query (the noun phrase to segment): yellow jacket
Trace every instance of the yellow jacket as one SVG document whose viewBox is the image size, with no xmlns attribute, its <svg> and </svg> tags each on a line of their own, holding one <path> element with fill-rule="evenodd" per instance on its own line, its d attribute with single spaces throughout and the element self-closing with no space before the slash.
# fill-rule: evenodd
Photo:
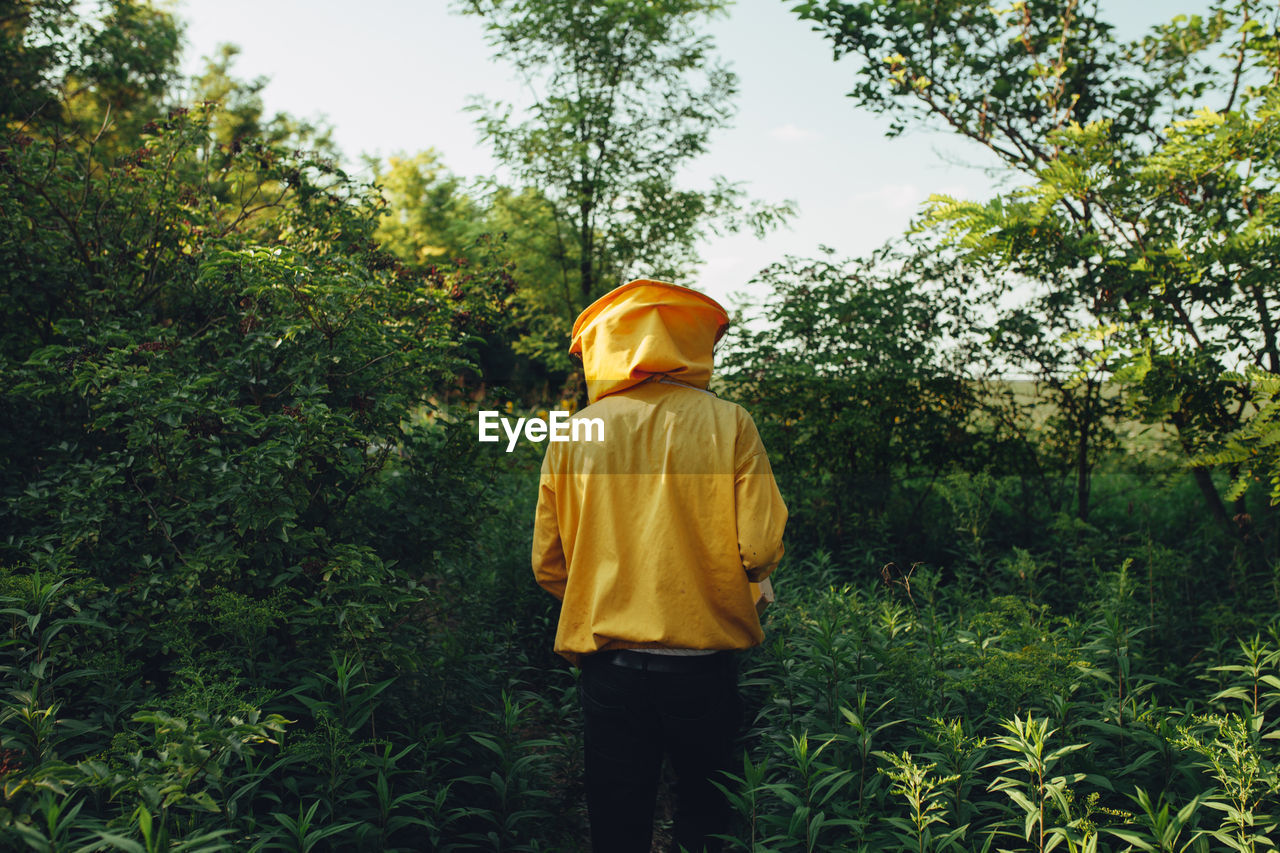
<svg viewBox="0 0 1280 853">
<path fill-rule="evenodd" d="M 782 537 L 787 515 L 755 425 L 745 410 L 704 390 L 711 375 L 713 346 L 729 323 L 721 305 L 694 290 L 643 279 L 617 288 L 591 305 L 575 322 L 571 351 L 582 356 L 591 405 L 573 416 L 603 421 L 603 440 L 549 443 L 542 466 L 532 551 L 533 570 L 538 583 L 563 601 L 555 644 L 556 652 L 576 663 L 580 655 L 611 648 L 743 649 L 763 640 L 750 583 L 768 577 L 783 555 Z"/>
</svg>

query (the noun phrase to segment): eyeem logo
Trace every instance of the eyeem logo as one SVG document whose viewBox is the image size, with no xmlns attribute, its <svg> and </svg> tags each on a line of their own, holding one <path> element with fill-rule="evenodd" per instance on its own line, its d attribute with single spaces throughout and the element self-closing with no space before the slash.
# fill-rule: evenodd
<svg viewBox="0 0 1280 853">
<path fill-rule="evenodd" d="M 508 439 L 507 452 L 512 452 L 522 432 L 527 440 L 538 443 L 548 439 L 553 442 L 575 441 L 604 441 L 604 419 L 580 417 L 573 420 L 568 411 L 551 411 L 548 420 L 537 418 L 516 418 L 513 427 L 511 420 L 502 416 L 497 410 L 478 411 L 478 441 L 483 442 L 497 442 L 501 440 L 498 430 L 499 424 Z"/>
</svg>

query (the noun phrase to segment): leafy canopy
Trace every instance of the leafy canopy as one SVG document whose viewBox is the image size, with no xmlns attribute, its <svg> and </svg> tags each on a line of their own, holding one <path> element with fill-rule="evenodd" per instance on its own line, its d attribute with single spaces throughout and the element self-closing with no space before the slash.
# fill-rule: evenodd
<svg viewBox="0 0 1280 853">
<path fill-rule="evenodd" d="M 1117 42 L 1096 1 L 1027 0 L 1002 7 L 975 0 L 814 1 L 795 8 L 829 37 L 838 52 L 863 58 L 852 95 L 859 104 L 892 116 L 899 131 L 914 123 L 940 123 L 989 149 L 1022 177 L 1021 185 L 983 202 L 934 197 L 925 221 L 947 236 L 947 246 L 981 267 L 1039 282 L 1051 290 L 1074 335 L 1105 329 L 1107 347 L 1088 356 L 1087 369 L 1103 364 L 1130 387 L 1129 400 L 1144 421 L 1171 426 L 1189 460 L 1242 424 L 1250 389 L 1243 366 L 1280 373 L 1276 320 L 1280 294 L 1274 287 L 1278 241 L 1275 196 L 1280 133 L 1280 56 L 1276 49 L 1280 9 L 1256 0 L 1216 0 L 1207 15 L 1178 16 L 1133 42 Z M 1234 533 L 1228 514 L 1205 468 L 1193 461 L 1193 472 L 1215 520 Z"/>
</svg>

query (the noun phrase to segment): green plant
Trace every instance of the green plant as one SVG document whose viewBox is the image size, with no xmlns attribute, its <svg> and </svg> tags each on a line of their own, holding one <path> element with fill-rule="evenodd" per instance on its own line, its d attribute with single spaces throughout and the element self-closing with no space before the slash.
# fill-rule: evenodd
<svg viewBox="0 0 1280 853">
<path fill-rule="evenodd" d="M 876 753 L 890 765 L 878 769 L 891 780 L 890 793 L 901 797 L 906 801 L 909 811 L 909 818 L 890 817 L 886 820 L 895 830 L 894 837 L 905 849 L 923 853 L 930 851 L 964 850 L 963 842 L 969 824 L 952 827 L 948 824 L 945 801 L 949 794 L 947 786 L 960 780 L 959 774 L 944 776 L 933 774 L 937 764 L 919 764 L 907 751 L 900 754 L 888 753 Z"/>
<path fill-rule="evenodd" d="M 1131 796 L 1141 812 L 1131 821 L 1143 827 L 1139 830 L 1108 827 L 1104 831 L 1119 838 L 1139 850 L 1163 853 L 1184 853 L 1188 851 L 1204 851 L 1208 850 L 1207 839 L 1194 836 L 1184 841 L 1183 833 L 1190 826 L 1204 798 L 1199 795 L 1175 812 L 1171 812 L 1170 804 L 1161 797 L 1158 810 L 1146 790 L 1139 788 Z"/>
<path fill-rule="evenodd" d="M 1234 683 L 1213 695 L 1212 701 L 1216 702 L 1225 699 L 1233 699 L 1240 702 L 1242 716 L 1247 719 L 1260 719 L 1280 702 L 1280 677 L 1275 673 L 1280 666 L 1280 645 L 1276 644 L 1275 625 L 1268 642 L 1259 634 L 1238 641 L 1239 654 L 1237 659 L 1241 662 L 1210 667 L 1208 672 L 1235 673 Z"/>
<path fill-rule="evenodd" d="M 989 752 L 984 738 L 973 736 L 966 731 L 965 720 L 958 718 L 950 719 L 930 718 L 924 733 L 927 748 L 919 755 L 939 769 L 939 774 L 949 780 L 944 792 L 948 800 L 947 806 L 952 816 L 952 825 L 968 825 L 978 817 L 979 810 L 971 794 L 972 790 L 979 782 L 979 773 Z"/>
<path fill-rule="evenodd" d="M 316 826 L 316 813 L 321 803 L 317 801 L 304 811 L 304 806 L 300 804 L 297 819 L 281 812 L 273 812 L 272 816 L 284 830 L 279 840 L 261 842 L 252 849 L 258 850 L 285 850 L 294 853 L 307 853 L 326 838 L 340 834 L 357 825 L 355 821 L 320 826 Z"/>
<path fill-rule="evenodd" d="M 1195 753 L 1219 787 L 1205 796 L 1204 807 L 1223 813 L 1219 829 L 1198 830 L 1197 837 L 1206 837 L 1240 853 L 1252 853 L 1260 846 L 1272 846 L 1270 839 L 1279 824 L 1264 806 L 1269 798 L 1280 792 L 1280 776 L 1275 763 L 1260 750 L 1259 717 L 1209 714 L 1196 716 L 1188 723 L 1179 727 L 1178 746 Z"/>
<path fill-rule="evenodd" d="M 785 827 L 783 837 L 808 853 L 827 848 L 822 839 L 841 829 L 859 831 L 865 826 L 865 821 L 852 817 L 840 817 L 839 792 L 855 778 L 851 771 L 822 760 L 822 753 L 838 740 L 834 735 L 812 749 L 806 732 L 799 735 L 790 735 L 789 743 L 781 745 L 781 751 L 787 762 L 788 782 L 775 784 L 771 789 L 790 810 L 774 819 L 780 830 Z"/>
<path fill-rule="evenodd" d="M 1038 853 L 1051 850 L 1061 839 L 1073 844 L 1096 844 L 1096 832 L 1091 829 L 1086 818 L 1072 816 L 1073 809 L 1070 786 L 1085 779 L 1085 773 L 1055 773 L 1064 759 L 1073 753 L 1086 748 L 1087 744 L 1071 744 L 1053 749 L 1048 748 L 1050 739 L 1055 732 L 1043 719 L 1014 717 L 1000 726 L 1008 733 L 992 738 L 992 748 L 1014 754 L 991 762 L 985 766 L 1005 770 L 987 788 L 992 791 L 1003 792 L 1015 806 L 1014 814 L 1021 818 L 1020 832 L 1004 832 L 1029 842 Z M 1061 825 L 1050 822 L 1057 816 L 1067 820 Z M 1056 816 L 1049 810 L 1056 809 Z"/>
<path fill-rule="evenodd" d="M 476 804 L 457 807 L 450 817 L 464 827 L 475 827 L 460 834 L 461 839 L 497 851 L 539 849 L 525 840 L 538 837 L 531 829 L 545 824 L 551 814 L 540 804 L 552 795 L 546 788 L 547 758 L 543 750 L 556 745 L 548 738 L 521 737 L 520 729 L 530 703 L 521 704 L 505 691 L 502 695 L 502 707 L 496 714 L 494 733 L 470 732 L 470 738 L 486 753 L 482 764 L 493 767 L 488 774 L 473 774 L 460 777 L 455 781 L 482 793 Z"/>
</svg>

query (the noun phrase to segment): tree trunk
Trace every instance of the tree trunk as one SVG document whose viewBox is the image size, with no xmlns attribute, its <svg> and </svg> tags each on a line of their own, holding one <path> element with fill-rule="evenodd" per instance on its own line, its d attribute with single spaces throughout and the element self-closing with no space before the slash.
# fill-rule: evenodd
<svg viewBox="0 0 1280 853">
<path fill-rule="evenodd" d="M 1080 426 L 1077 442 L 1076 457 L 1076 494 L 1077 518 L 1087 522 L 1090 508 L 1091 474 L 1091 467 L 1088 460 L 1089 450 L 1089 430 L 1087 422 Z"/>
<path fill-rule="evenodd" d="M 1204 499 L 1212 519 L 1227 536 L 1237 541 L 1241 539 L 1240 532 L 1227 513 L 1226 508 L 1221 496 L 1213 482 L 1209 470 L 1203 467 L 1193 467 L 1192 473 L 1196 483 Z"/>
</svg>

